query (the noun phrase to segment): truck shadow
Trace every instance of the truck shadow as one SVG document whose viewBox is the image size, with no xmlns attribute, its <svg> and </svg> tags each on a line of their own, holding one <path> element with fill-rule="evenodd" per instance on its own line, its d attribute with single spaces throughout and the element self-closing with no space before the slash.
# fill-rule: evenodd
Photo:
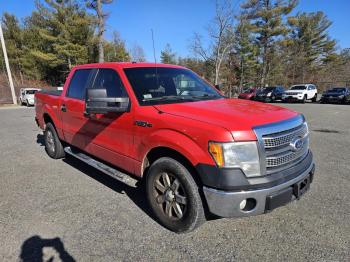
<svg viewBox="0 0 350 262">
<path fill-rule="evenodd" d="M 66 155 L 66 158 L 63 159 L 63 161 L 71 166 L 87 175 L 95 180 L 111 189 L 116 192 L 121 194 L 125 194 L 142 210 L 149 216 L 153 219 L 156 220 L 153 215 L 149 207 L 145 198 L 145 189 L 144 185 L 140 182 L 136 183 L 136 187 L 132 187 L 117 180 L 112 178 L 100 171 L 73 157 Z M 36 143 L 42 146 L 45 146 L 44 141 L 44 135 L 38 133 Z"/>
<path fill-rule="evenodd" d="M 153 215 L 145 197 L 146 193 L 145 192 L 145 188 L 144 184 L 140 181 L 136 183 L 136 188 L 123 183 L 109 176 L 98 170 L 75 158 L 68 155 L 63 160 L 63 161 L 81 172 L 107 187 L 120 194 L 126 194 L 130 199 L 132 201 L 144 212 L 151 218 L 156 221 L 157 221 Z"/>
<path fill-rule="evenodd" d="M 54 261 L 59 258 L 62 262 L 72 262 L 76 261 L 65 249 L 64 245 L 60 238 L 44 239 L 37 235 L 34 235 L 23 242 L 21 249 L 21 253 L 19 259 L 19 261 L 25 262 L 29 262 Z M 52 250 L 43 250 L 47 248 Z"/>
<path fill-rule="evenodd" d="M 37 134 L 37 138 L 36 143 L 42 146 L 45 146 L 44 135 L 42 134 Z"/>
</svg>

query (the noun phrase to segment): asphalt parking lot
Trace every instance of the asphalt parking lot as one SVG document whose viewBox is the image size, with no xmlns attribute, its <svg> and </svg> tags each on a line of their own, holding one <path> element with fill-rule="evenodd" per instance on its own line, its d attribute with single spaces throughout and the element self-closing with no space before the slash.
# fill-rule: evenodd
<svg viewBox="0 0 350 262">
<path fill-rule="evenodd" d="M 47 259 L 60 257 L 64 261 L 147 261 L 159 260 L 180 261 L 184 260 L 219 261 L 350 261 L 350 105 L 326 105 L 306 103 L 306 104 L 282 104 L 282 105 L 304 113 L 311 129 L 311 146 L 313 150 L 317 167 L 315 178 L 310 191 L 301 199 L 266 215 L 239 219 L 220 219 L 207 222 L 195 232 L 184 235 L 179 235 L 169 232 L 152 219 L 144 199 L 144 195 L 141 188 L 133 188 L 120 183 L 97 171 L 75 160 L 51 160 L 44 151 L 40 130 L 34 125 L 34 108 L 0 109 L 0 261 L 31 261 L 42 258 Z"/>
</svg>

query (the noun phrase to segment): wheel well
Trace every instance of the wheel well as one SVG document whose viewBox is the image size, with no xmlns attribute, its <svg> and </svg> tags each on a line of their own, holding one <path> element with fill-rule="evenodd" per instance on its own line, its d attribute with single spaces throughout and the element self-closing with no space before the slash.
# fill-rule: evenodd
<svg viewBox="0 0 350 262">
<path fill-rule="evenodd" d="M 201 185 L 201 181 L 197 171 L 190 161 L 187 158 L 177 151 L 166 147 L 156 147 L 149 151 L 145 158 L 144 159 L 142 166 L 142 174 L 143 178 L 145 173 L 146 174 L 148 169 L 151 165 L 154 162 L 158 159 L 162 157 L 168 157 L 172 158 L 176 160 L 186 167 L 198 185 Z"/>
<path fill-rule="evenodd" d="M 55 125 L 52 119 L 49 114 L 45 113 L 43 116 L 44 122 L 45 124 L 50 123 L 55 127 Z"/>
</svg>

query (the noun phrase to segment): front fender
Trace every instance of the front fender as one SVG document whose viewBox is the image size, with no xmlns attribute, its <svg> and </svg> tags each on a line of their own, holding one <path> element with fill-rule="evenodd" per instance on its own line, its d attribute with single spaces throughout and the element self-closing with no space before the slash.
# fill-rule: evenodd
<svg viewBox="0 0 350 262">
<path fill-rule="evenodd" d="M 137 150 L 139 154 L 138 159 L 140 159 L 142 163 L 149 152 L 153 149 L 159 147 L 163 147 L 171 149 L 176 151 L 182 155 L 191 162 L 192 165 L 195 166 L 200 162 L 201 163 L 211 164 L 211 165 L 215 164 L 208 152 L 208 148 L 206 144 L 208 142 L 201 141 L 201 145 L 189 137 L 187 135 L 177 131 L 169 129 L 161 129 L 154 132 L 144 139 L 144 141 L 138 145 Z"/>
</svg>

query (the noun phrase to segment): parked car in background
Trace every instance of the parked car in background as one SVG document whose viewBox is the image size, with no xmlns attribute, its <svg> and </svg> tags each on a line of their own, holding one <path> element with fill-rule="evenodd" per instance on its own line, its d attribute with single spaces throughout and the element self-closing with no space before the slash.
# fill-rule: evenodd
<svg viewBox="0 0 350 262">
<path fill-rule="evenodd" d="M 289 90 L 285 91 L 284 95 L 282 97 L 283 101 L 290 102 L 300 102 L 304 103 L 307 100 L 312 100 L 312 102 L 316 102 L 317 98 L 317 89 L 315 85 L 311 84 L 300 84 L 296 85 L 293 85 Z"/>
<path fill-rule="evenodd" d="M 332 88 L 323 93 L 320 103 L 331 103 L 335 102 L 338 103 L 342 103 L 344 104 L 349 102 L 350 100 L 350 89 L 345 87 L 334 87 L 336 88 Z"/>
<path fill-rule="evenodd" d="M 34 105 L 34 94 L 41 89 L 33 88 L 21 88 L 20 91 L 19 100 L 21 105 L 32 106 Z"/>
<path fill-rule="evenodd" d="M 266 87 L 257 91 L 255 96 L 254 100 L 258 101 L 267 102 L 273 102 L 277 100 L 282 100 L 282 96 L 285 91 L 283 86 L 274 86 L 272 87 Z"/>
<path fill-rule="evenodd" d="M 238 98 L 243 99 L 249 100 L 253 100 L 256 94 L 257 90 L 256 88 L 250 88 L 246 90 L 239 94 Z"/>
</svg>

